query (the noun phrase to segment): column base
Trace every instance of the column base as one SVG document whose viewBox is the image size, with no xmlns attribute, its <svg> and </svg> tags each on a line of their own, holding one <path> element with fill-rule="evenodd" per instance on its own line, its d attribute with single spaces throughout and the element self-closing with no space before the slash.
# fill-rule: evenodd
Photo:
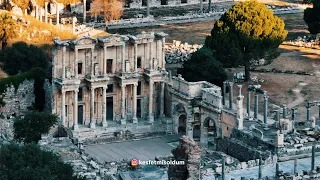
<svg viewBox="0 0 320 180">
<path fill-rule="evenodd" d="M 133 122 L 134 124 L 138 124 L 138 121 L 136 117 L 133 117 Z"/>
<path fill-rule="evenodd" d="M 153 115 L 149 115 L 148 120 L 149 118 L 149 123 L 154 123 L 154 116 Z"/>
<path fill-rule="evenodd" d="M 96 127 L 95 123 L 90 123 L 90 128 L 95 129 Z"/>
<path fill-rule="evenodd" d="M 126 119 L 121 119 L 121 125 L 125 125 L 126 123 Z"/>
<path fill-rule="evenodd" d="M 79 129 L 78 124 L 76 124 L 73 126 L 73 130 L 77 131 Z"/>
<path fill-rule="evenodd" d="M 103 121 L 102 123 L 102 127 L 107 127 L 108 125 L 107 121 Z"/>
</svg>

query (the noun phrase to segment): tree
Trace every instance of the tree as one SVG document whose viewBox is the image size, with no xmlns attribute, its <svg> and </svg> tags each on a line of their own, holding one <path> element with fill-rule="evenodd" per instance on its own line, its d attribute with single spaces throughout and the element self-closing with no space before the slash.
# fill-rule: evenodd
<svg viewBox="0 0 320 180">
<path fill-rule="evenodd" d="M 304 19 L 305 21 L 308 25 L 308 29 L 311 34 L 315 35 L 319 33 L 320 33 L 320 1 L 318 0 L 312 0 L 313 8 L 308 8 L 304 10 Z"/>
<path fill-rule="evenodd" d="M 107 26 L 109 21 L 114 20 L 119 20 L 123 13 L 124 0 L 94 0 L 92 4 L 91 5 L 91 10 L 90 8 L 91 15 L 96 17 L 97 16 L 101 14 L 103 14 L 106 25 Z"/>
<path fill-rule="evenodd" d="M 6 48 L 5 50 L 0 53 L 0 61 L 4 63 L 3 67 L 4 71 L 10 75 L 14 75 L 19 73 L 20 72 L 26 72 L 36 67 L 39 67 L 45 70 L 47 70 L 49 63 L 49 59 L 45 51 L 38 47 L 33 45 L 28 45 L 24 42 L 16 42 L 18 43 L 14 43 L 11 47 Z"/>
<path fill-rule="evenodd" d="M 275 51 L 279 45 L 283 42 L 286 37 L 288 32 L 284 28 L 285 24 L 281 19 L 276 16 L 274 16 L 272 10 L 269 10 L 265 5 L 254 0 L 249 0 L 251 1 L 240 2 L 233 5 L 231 9 L 227 10 L 218 21 L 216 21 L 210 35 L 206 39 L 205 46 L 217 51 L 217 60 L 223 63 L 224 67 L 237 67 L 240 65 L 245 67 L 245 75 L 246 81 L 250 80 L 250 67 L 254 60 L 268 56 Z"/>
<path fill-rule="evenodd" d="M 85 178 L 78 178 L 75 176 L 73 176 L 73 170 L 71 164 L 66 164 L 56 155 L 53 152 L 41 150 L 39 146 L 34 144 L 22 145 L 15 144 L 4 144 L 0 146 L 0 179 L 3 180 L 43 180 L 47 179 L 56 180 L 79 180 Z"/>
<path fill-rule="evenodd" d="M 2 50 L 4 50 L 7 46 L 9 38 L 10 39 L 17 37 L 18 33 L 18 30 L 19 26 L 18 26 L 16 21 L 12 19 L 12 17 L 7 13 L 2 13 L 4 14 L 0 14 L 0 40 L 2 43 Z"/>
<path fill-rule="evenodd" d="M 28 143 L 37 143 L 41 138 L 41 134 L 44 134 L 49 132 L 50 128 L 58 122 L 58 117 L 49 113 L 43 112 L 39 112 L 33 111 L 35 112 L 29 112 L 22 117 L 19 117 L 14 120 L 14 126 L 13 124 L 14 130 L 14 138 L 19 141 L 21 142 Z"/>
<path fill-rule="evenodd" d="M 222 64 L 214 58 L 214 53 L 211 49 L 204 47 L 193 53 L 192 54 L 191 59 L 187 61 L 183 64 L 183 68 L 178 69 L 178 73 L 182 75 L 182 76 L 185 80 L 193 82 L 200 81 L 207 81 L 214 84 L 219 86 L 222 87 L 223 81 L 227 80 L 227 75 L 224 69 Z"/>
</svg>

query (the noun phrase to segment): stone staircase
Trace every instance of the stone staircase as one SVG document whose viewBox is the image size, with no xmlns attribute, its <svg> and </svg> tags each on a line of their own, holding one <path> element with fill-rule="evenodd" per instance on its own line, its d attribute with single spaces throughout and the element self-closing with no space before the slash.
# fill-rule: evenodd
<svg viewBox="0 0 320 180">
<path fill-rule="evenodd" d="M 137 124 L 128 123 L 125 125 L 116 124 L 112 124 L 107 127 L 100 127 L 98 126 L 94 129 L 87 127 L 81 127 L 81 125 L 77 131 L 72 131 L 72 137 L 80 142 L 87 144 L 98 143 L 105 143 L 109 142 L 122 141 L 132 139 L 140 139 L 145 138 L 156 137 L 172 133 L 172 125 L 164 123 L 164 121 L 156 120 L 153 124 L 145 122 L 140 122 Z"/>
</svg>

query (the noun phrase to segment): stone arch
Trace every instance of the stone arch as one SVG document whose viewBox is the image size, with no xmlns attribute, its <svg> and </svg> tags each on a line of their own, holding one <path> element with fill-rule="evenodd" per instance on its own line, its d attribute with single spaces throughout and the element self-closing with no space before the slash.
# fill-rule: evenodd
<svg viewBox="0 0 320 180">
<path fill-rule="evenodd" d="M 201 117 L 199 112 L 196 112 L 192 115 L 194 115 L 194 119 L 193 130 L 193 138 L 195 139 L 199 139 L 201 134 Z"/>
<path fill-rule="evenodd" d="M 177 134 L 181 132 L 181 133 L 187 130 L 186 128 L 187 118 L 187 109 L 186 109 L 184 104 L 180 102 L 177 102 L 173 104 L 172 109 L 172 113 L 174 125 L 174 132 Z"/>
<path fill-rule="evenodd" d="M 200 141 L 202 145 L 207 146 L 208 146 L 208 142 L 214 142 L 215 137 L 217 137 L 218 128 L 217 124 L 212 117 L 206 117 L 203 122 L 201 128 L 202 126 L 201 130 Z"/>
</svg>

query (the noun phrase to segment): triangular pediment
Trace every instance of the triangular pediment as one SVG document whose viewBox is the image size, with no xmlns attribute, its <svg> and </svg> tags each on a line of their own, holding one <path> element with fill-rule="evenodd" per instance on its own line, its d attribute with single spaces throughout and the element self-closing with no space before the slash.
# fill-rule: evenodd
<svg viewBox="0 0 320 180">
<path fill-rule="evenodd" d="M 86 45 L 95 44 L 97 43 L 97 39 L 91 37 L 85 36 L 83 37 L 81 37 L 74 40 L 73 43 L 75 45 Z"/>
</svg>

